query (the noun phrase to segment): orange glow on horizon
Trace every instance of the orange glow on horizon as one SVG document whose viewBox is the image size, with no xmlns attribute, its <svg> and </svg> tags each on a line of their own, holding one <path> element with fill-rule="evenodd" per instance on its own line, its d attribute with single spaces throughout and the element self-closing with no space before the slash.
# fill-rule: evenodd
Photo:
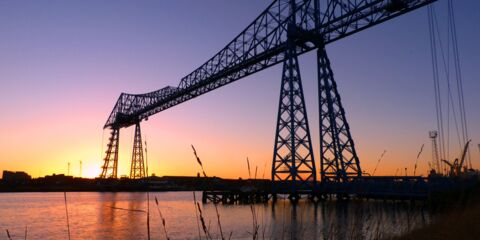
<svg viewBox="0 0 480 240">
<path fill-rule="evenodd" d="M 148 141 L 148 157 L 149 173 L 158 176 L 196 176 L 200 169 L 195 160 L 190 144 L 195 146 L 208 175 L 226 178 L 248 178 L 246 158 L 249 157 L 253 176 L 256 167 L 257 169 L 257 178 L 271 179 L 271 173 L 273 128 L 254 128 L 256 119 L 246 119 L 252 122 L 245 122 L 238 128 L 237 123 L 225 124 L 221 118 L 205 117 L 192 120 L 186 110 L 171 111 L 159 118 L 142 123 L 143 138 Z M 38 128 L 28 121 L 24 122 L 14 131 L 3 127 L 9 138 L 0 138 L 0 146 L 4 147 L 1 152 L 0 170 L 25 171 L 34 177 L 56 174 L 66 174 L 68 162 L 70 162 L 70 175 L 80 176 L 79 161 L 83 164 L 82 177 L 94 178 L 100 175 L 109 132 L 104 130 L 103 140 L 97 122 L 104 117 L 102 112 L 96 117 L 88 117 L 88 125 L 59 124 Z M 407 135 L 386 139 L 378 133 L 372 133 L 370 127 L 354 128 L 356 148 L 360 159 L 362 170 L 371 174 L 383 150 L 388 150 L 379 165 L 375 175 L 405 175 L 405 167 L 408 175 L 413 175 L 416 155 L 422 143 L 426 145 L 418 161 L 416 175 L 428 176 L 428 162 L 432 158 L 429 139 L 421 134 L 425 138 L 414 141 Z M 123 175 L 129 176 L 131 155 L 133 142 L 133 128 L 123 128 L 120 134 L 119 177 Z M 320 176 L 318 146 L 316 137 L 313 133 L 314 153 L 317 170 L 317 180 Z M 24 146 L 24 140 L 33 135 L 42 136 L 42 140 L 38 140 L 22 149 L 18 146 Z M 476 168 L 475 159 L 478 155 L 472 153 L 472 160 Z M 59 120 L 68 122 L 66 118 Z M 45 121 L 54 121 L 47 118 Z M 312 133 L 317 131 L 313 128 Z"/>
<path fill-rule="evenodd" d="M 206 117 L 193 120 L 189 117 L 182 116 L 189 110 L 176 110 L 150 121 L 142 122 L 143 137 L 148 143 L 148 157 L 149 173 L 158 176 L 196 176 L 200 169 L 195 160 L 190 144 L 195 146 L 208 175 L 226 178 L 248 178 L 246 158 L 249 157 L 253 176 L 256 167 L 258 178 L 270 179 L 271 173 L 273 128 L 253 128 L 256 118 L 242 124 L 240 129 L 234 129 L 235 123 L 224 125 L 223 120 L 212 117 Z M 25 171 L 34 177 L 56 174 L 66 174 L 68 162 L 70 162 L 70 175 L 80 176 L 79 161 L 83 164 L 82 176 L 90 178 L 98 177 L 100 173 L 109 133 L 106 129 L 102 138 L 97 121 L 104 118 L 103 113 L 99 115 L 88 120 L 88 125 L 58 124 L 38 128 L 28 121 L 22 124 L 15 131 L 5 128 L 8 138 L 0 138 L 0 146 L 4 147 L 1 152 L 0 170 Z M 375 175 L 405 175 L 405 167 L 408 175 L 413 175 L 416 155 L 422 143 L 426 145 L 418 161 L 416 175 L 428 176 L 428 162 L 431 158 L 430 143 L 428 137 L 414 141 L 408 136 L 386 139 L 379 136 L 372 137 L 369 127 L 364 127 L 363 131 L 354 131 L 356 147 L 360 159 L 362 170 L 371 174 L 383 150 L 388 150 L 379 165 Z M 120 134 L 119 177 L 123 175 L 129 176 L 131 155 L 133 142 L 133 128 L 123 128 Z M 320 177 L 318 145 L 314 133 L 314 154 L 317 170 L 317 178 Z M 25 145 L 24 141 L 34 135 L 43 137 L 34 144 Z M 477 166 L 475 160 L 478 156 L 472 152 L 472 162 Z M 18 146 L 25 146 L 24 150 Z"/>
</svg>

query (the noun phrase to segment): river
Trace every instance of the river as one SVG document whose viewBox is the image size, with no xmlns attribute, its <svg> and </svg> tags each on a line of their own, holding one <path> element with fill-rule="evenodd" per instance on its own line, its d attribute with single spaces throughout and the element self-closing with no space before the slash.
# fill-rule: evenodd
<svg viewBox="0 0 480 240">
<path fill-rule="evenodd" d="M 250 205 L 217 205 L 221 225 L 225 238 L 240 239 L 251 239 L 254 226 L 252 211 L 257 217 L 259 239 L 376 239 L 398 235 L 425 225 L 431 221 L 431 216 L 419 206 L 414 206 L 407 203 L 397 203 L 378 201 L 332 201 L 315 204 L 307 201 L 301 201 L 295 206 L 290 204 L 288 200 L 280 200 L 276 204 L 260 204 Z M 109 193 L 87 192 L 68 192 L 66 195 L 71 239 L 147 239 L 147 193 Z M 68 231 L 64 197 L 64 193 L 0 193 L 0 239 L 7 239 L 6 229 L 13 239 L 23 239 L 27 228 L 27 239 L 68 239 Z M 197 221 L 192 192 L 151 192 L 150 197 L 150 229 L 151 239 L 166 239 L 158 209 L 165 220 L 167 234 L 170 239 L 199 239 L 199 228 L 203 239 L 205 239 L 201 224 Z M 220 238 L 220 233 L 214 204 L 204 204 L 200 203 L 206 225 L 213 238 Z M 197 200 L 201 201 L 201 192 L 196 192 Z M 158 208 L 155 202 L 155 196 L 158 200 Z"/>
</svg>

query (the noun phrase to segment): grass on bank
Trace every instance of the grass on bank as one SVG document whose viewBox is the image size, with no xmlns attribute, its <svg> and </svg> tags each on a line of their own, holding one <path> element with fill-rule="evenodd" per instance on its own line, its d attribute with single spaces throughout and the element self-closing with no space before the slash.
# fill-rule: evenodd
<svg viewBox="0 0 480 240">
<path fill-rule="evenodd" d="M 462 210 L 455 211 L 442 215 L 439 220 L 427 226 L 413 231 L 401 237 L 394 238 L 398 240 L 423 239 L 430 239 L 443 240 L 452 239 L 456 240 L 473 239 L 480 239 L 480 204 L 476 204 L 475 206 L 471 206 Z"/>
<path fill-rule="evenodd" d="M 448 193 L 437 196 L 433 203 L 429 204 L 433 211 L 439 212 L 432 223 L 424 227 L 412 231 L 394 239 L 397 240 L 424 239 L 447 240 L 451 239 L 458 240 L 480 239 L 480 184 L 478 184 L 473 189 Z"/>
</svg>

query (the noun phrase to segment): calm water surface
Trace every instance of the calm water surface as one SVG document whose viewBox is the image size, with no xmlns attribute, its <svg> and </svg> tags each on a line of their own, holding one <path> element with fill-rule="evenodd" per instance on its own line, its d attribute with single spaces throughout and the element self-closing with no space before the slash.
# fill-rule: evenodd
<svg viewBox="0 0 480 240">
<path fill-rule="evenodd" d="M 274 205 L 270 203 L 254 205 L 260 227 L 259 232 L 260 238 L 271 239 L 367 239 L 388 237 L 401 234 L 422 226 L 430 221 L 430 216 L 420 208 L 405 204 L 382 202 L 328 202 L 316 204 L 301 201 L 297 206 L 290 205 L 288 201 L 280 200 Z M 72 239 L 147 239 L 147 193 L 108 193 L 86 192 L 84 193 L 67 193 L 68 209 L 71 235 Z M 0 239 L 7 239 L 6 230 L 7 228 L 14 239 L 24 239 L 25 225 L 28 229 L 28 239 L 68 239 L 66 214 L 63 193 L 0 193 Z M 154 196 L 159 200 L 159 208 L 166 220 L 166 227 L 170 239 L 199 239 L 193 196 L 192 192 L 168 192 L 166 193 L 150 193 L 151 235 L 153 239 L 165 239 Z M 252 213 L 250 205 L 218 205 L 222 228 L 227 239 L 231 232 L 233 239 L 252 239 Z M 201 204 L 207 224 L 214 238 L 219 236 L 217 221 L 214 204 Z M 201 199 L 201 193 L 197 192 L 197 200 Z"/>
</svg>

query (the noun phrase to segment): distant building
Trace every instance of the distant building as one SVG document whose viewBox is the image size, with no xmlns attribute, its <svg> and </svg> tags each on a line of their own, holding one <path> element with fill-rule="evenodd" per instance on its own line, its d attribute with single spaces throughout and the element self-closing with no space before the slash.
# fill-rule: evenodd
<svg viewBox="0 0 480 240">
<path fill-rule="evenodd" d="M 13 183 L 22 184 L 30 182 L 32 178 L 31 177 L 31 176 L 24 172 L 20 171 L 15 172 L 11 171 L 3 171 L 3 175 L 2 178 L 5 183 Z"/>
<path fill-rule="evenodd" d="M 63 174 L 54 174 L 50 176 L 45 176 L 42 180 L 45 182 L 43 183 L 52 184 L 71 184 L 73 181 L 73 176 L 67 176 Z"/>
</svg>

